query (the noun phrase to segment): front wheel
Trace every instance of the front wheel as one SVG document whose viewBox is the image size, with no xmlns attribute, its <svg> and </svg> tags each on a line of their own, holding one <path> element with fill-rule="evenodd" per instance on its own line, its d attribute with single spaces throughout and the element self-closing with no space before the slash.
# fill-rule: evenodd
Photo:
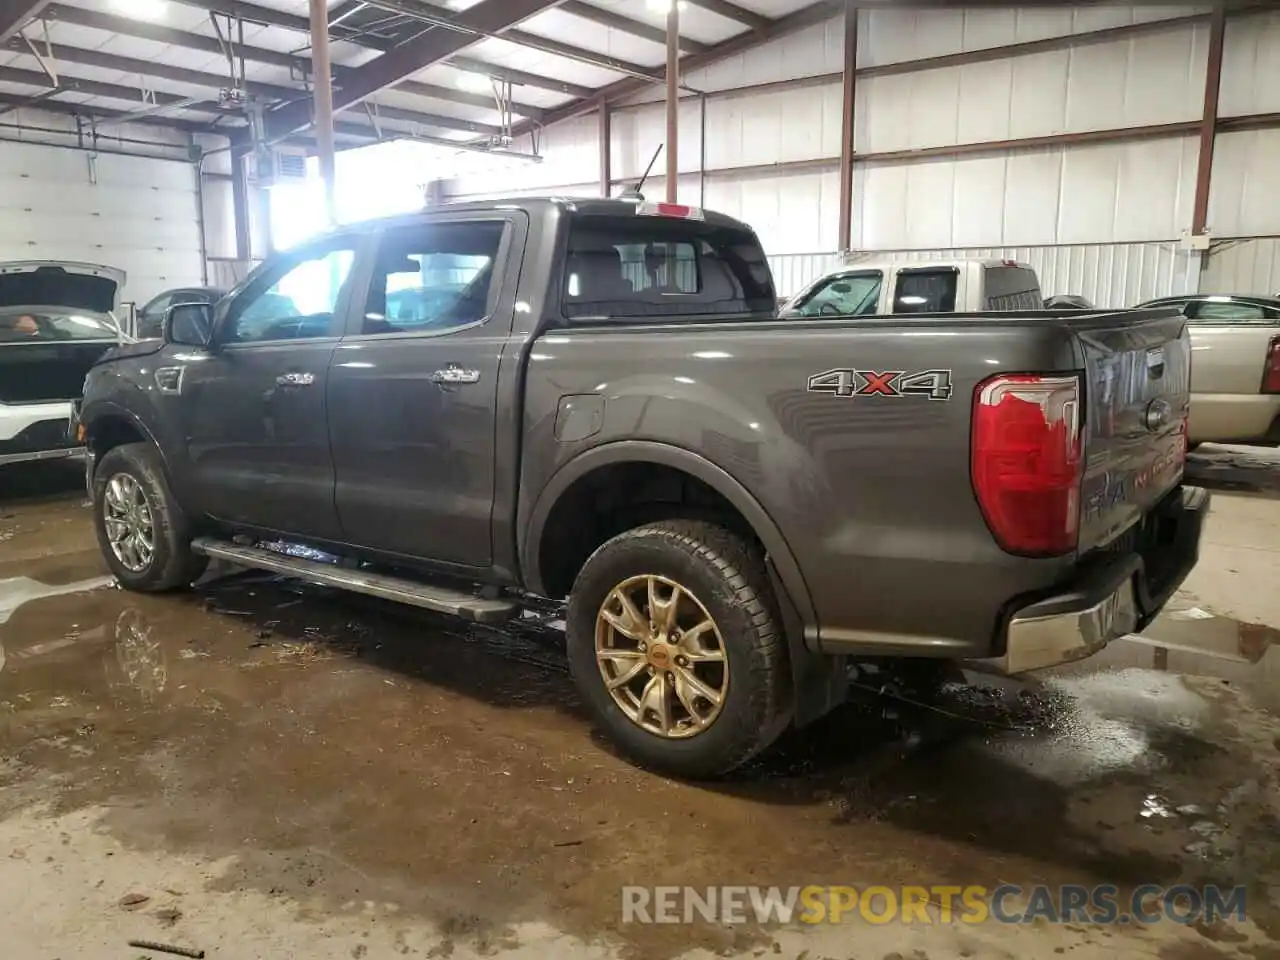
<svg viewBox="0 0 1280 960">
<path fill-rule="evenodd" d="M 149 443 L 130 443 L 113 448 L 104 455 L 94 472 L 93 499 L 95 530 L 102 553 L 112 573 L 125 589 L 143 592 L 162 592 L 185 586 L 200 576 L 207 565 L 208 559 L 190 550 L 191 535 L 186 517 L 170 491 L 158 453 Z"/>
<path fill-rule="evenodd" d="M 627 531 L 606 542 L 591 555 L 576 579 L 567 610 L 568 655 L 575 681 L 595 720 L 627 755 L 646 766 L 683 777 L 711 777 L 729 772 L 769 746 L 790 721 L 790 685 L 785 647 L 764 562 L 758 550 L 728 530 L 705 522 L 665 521 Z"/>
</svg>

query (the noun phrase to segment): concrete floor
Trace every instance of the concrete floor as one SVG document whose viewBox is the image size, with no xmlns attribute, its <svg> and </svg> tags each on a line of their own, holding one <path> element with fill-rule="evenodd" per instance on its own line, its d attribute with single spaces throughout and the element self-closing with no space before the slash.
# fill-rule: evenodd
<svg viewBox="0 0 1280 960">
<path fill-rule="evenodd" d="M 113 589 L 103 575 L 74 466 L 7 469 L 0 513 L 0 906 L 5 957 L 36 960 L 162 957 L 125 944 L 135 938 L 203 948 L 211 958 L 651 958 L 779 955 L 790 960 L 938 960 L 1037 956 L 1280 959 L 1280 632 L 1280 493 L 1218 491 L 1199 568 L 1149 634 L 1036 681 L 951 688 L 925 704 L 861 692 L 841 711 L 726 783 L 694 787 L 632 769 L 594 737 L 578 706 L 552 634 L 542 628 L 490 632 L 253 573 L 220 578 L 189 594 L 142 598 Z M 1246 883 L 1250 920 L 1230 927 L 870 925 L 771 929 L 621 924 L 621 885 L 1043 883 Z M 1221 482 L 1276 486 L 1275 458 L 1231 476 L 1232 451 L 1207 451 L 1197 460 Z"/>
</svg>

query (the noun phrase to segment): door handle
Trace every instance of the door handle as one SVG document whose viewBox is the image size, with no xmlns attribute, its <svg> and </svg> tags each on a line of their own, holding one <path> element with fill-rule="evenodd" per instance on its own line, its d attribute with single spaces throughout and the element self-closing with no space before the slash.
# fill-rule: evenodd
<svg viewBox="0 0 1280 960">
<path fill-rule="evenodd" d="M 435 371 L 431 377 L 432 381 L 439 384 L 469 384 L 479 382 L 481 373 L 477 370 L 465 369 L 452 364 L 444 369 Z"/>
<path fill-rule="evenodd" d="M 292 372 L 279 375 L 276 379 L 277 385 L 284 386 L 306 386 L 313 385 L 315 381 L 315 375 L 311 373 L 297 372 Z"/>
</svg>

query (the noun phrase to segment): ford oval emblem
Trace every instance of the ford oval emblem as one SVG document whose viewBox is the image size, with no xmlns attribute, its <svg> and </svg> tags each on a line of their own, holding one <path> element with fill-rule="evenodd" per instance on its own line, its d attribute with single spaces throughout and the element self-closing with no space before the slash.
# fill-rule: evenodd
<svg viewBox="0 0 1280 960">
<path fill-rule="evenodd" d="M 1165 400 L 1157 398 L 1151 401 L 1145 410 L 1144 419 L 1144 426 L 1151 431 L 1156 431 L 1168 422 L 1172 411 L 1171 405 Z"/>
</svg>

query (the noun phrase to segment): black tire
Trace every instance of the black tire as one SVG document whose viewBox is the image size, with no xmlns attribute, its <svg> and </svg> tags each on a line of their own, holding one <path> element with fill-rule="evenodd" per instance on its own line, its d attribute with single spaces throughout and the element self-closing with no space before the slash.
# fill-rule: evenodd
<svg viewBox="0 0 1280 960">
<path fill-rule="evenodd" d="M 112 573 L 124 588 L 139 592 L 165 592 L 187 586 L 204 572 L 209 558 L 193 552 L 189 547 L 192 537 L 189 521 L 170 491 L 159 454 L 150 443 L 140 442 L 117 446 L 107 452 L 95 468 L 93 483 L 94 526 L 101 551 Z M 153 549 L 150 561 L 142 570 L 131 570 L 117 557 L 108 538 L 104 517 L 104 503 L 108 482 L 120 473 L 137 480 L 151 514 Z"/>
<path fill-rule="evenodd" d="M 791 685 L 785 641 L 762 555 L 739 536 L 707 522 L 680 520 L 655 522 L 625 532 L 604 543 L 590 556 L 578 575 L 568 601 L 566 621 L 569 664 L 579 691 L 596 722 L 626 755 L 645 767 L 685 778 L 710 778 L 726 774 L 773 744 L 791 719 Z M 627 579 L 647 574 L 663 576 L 692 591 L 718 626 L 727 658 L 728 688 L 719 714 L 703 731 L 684 739 L 669 739 L 643 729 L 623 712 L 607 689 L 595 656 L 595 625 L 599 611 L 613 588 Z"/>
</svg>

